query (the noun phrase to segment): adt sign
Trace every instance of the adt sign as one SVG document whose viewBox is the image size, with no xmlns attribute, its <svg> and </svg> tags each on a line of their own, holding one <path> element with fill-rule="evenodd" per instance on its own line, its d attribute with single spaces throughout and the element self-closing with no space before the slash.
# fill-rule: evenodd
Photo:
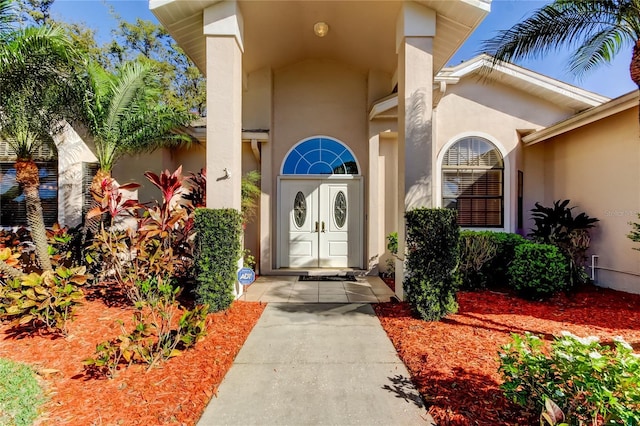
<svg viewBox="0 0 640 426">
<path fill-rule="evenodd" d="M 255 272 L 250 268 L 248 268 L 244 267 L 246 268 L 241 268 L 238 272 L 238 282 L 242 285 L 248 285 L 252 284 L 255 280 Z"/>
</svg>

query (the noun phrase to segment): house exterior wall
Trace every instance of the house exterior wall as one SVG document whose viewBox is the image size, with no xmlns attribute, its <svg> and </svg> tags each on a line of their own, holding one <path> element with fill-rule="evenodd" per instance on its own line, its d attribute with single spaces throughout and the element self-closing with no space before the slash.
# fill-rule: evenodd
<svg viewBox="0 0 640 426">
<path fill-rule="evenodd" d="M 112 172 L 112 177 L 121 184 L 130 183 L 136 183 L 140 185 L 137 191 L 138 200 L 143 203 L 151 202 L 156 200 L 160 201 L 162 196 L 160 190 L 151 183 L 144 175 L 147 170 L 157 174 L 163 172 L 166 168 L 172 172 L 181 164 L 175 162 L 173 157 L 170 151 L 166 149 L 159 149 L 151 153 L 145 153 L 123 157 L 114 166 Z"/>
<path fill-rule="evenodd" d="M 518 130 L 537 130 L 573 115 L 573 111 L 565 109 L 523 92 L 500 84 L 487 84 L 469 78 L 447 88 L 446 94 L 440 101 L 434 113 L 435 117 L 434 132 L 436 159 L 436 205 L 441 207 L 441 180 L 443 155 L 452 144 L 463 137 L 474 136 L 484 137 L 498 147 L 505 160 L 504 192 L 505 198 L 505 206 L 504 231 L 517 232 L 517 172 L 524 167 Z"/>
<path fill-rule="evenodd" d="M 607 269 L 596 269 L 596 283 L 601 286 L 640 294 L 640 253 L 632 248 L 638 246 L 625 236 L 631 231 L 630 221 L 637 222 L 640 209 L 640 192 L 637 187 L 640 180 L 640 152 L 638 118 L 638 107 L 636 106 L 524 149 L 525 159 L 525 172 L 535 169 L 536 181 L 527 184 L 525 194 L 525 209 L 529 211 L 537 200 L 548 206 L 556 200 L 571 199 L 571 205 L 577 206 L 575 212 L 583 212 L 600 220 L 591 231 L 592 242 L 589 254 L 598 255 L 597 266 Z"/>
<path fill-rule="evenodd" d="M 319 135 L 332 137 L 342 142 L 352 150 L 360 167 L 359 173 L 364 177 L 365 207 L 368 199 L 367 195 L 369 162 L 367 116 L 367 74 L 344 64 L 327 60 L 305 60 L 273 71 L 273 118 L 270 136 L 270 160 L 271 176 L 264 175 L 262 180 L 269 179 L 267 186 L 271 188 L 271 209 L 270 213 L 272 227 L 270 244 L 272 253 L 276 253 L 277 211 L 277 199 L 278 195 L 277 178 L 280 173 L 282 162 L 291 148 L 303 139 Z M 276 259 L 274 255 L 269 263 L 272 268 L 276 266 Z"/>
</svg>

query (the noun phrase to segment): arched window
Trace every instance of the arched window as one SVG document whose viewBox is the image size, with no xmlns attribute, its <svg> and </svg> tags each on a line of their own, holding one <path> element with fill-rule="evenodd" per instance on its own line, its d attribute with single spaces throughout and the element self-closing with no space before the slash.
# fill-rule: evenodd
<svg viewBox="0 0 640 426">
<path fill-rule="evenodd" d="M 324 137 L 315 137 L 303 141 L 298 144 L 289 152 L 284 161 L 282 168 L 282 175 L 319 175 L 342 174 L 358 174 L 358 166 L 355 158 L 352 152 L 343 144 L 335 139 Z"/>
<path fill-rule="evenodd" d="M 486 139 L 478 137 L 467 137 L 456 142 L 445 153 L 442 166 L 442 206 L 458 210 L 458 225 L 466 227 L 502 227 L 504 222 L 504 197 L 503 193 L 504 167 L 503 157 L 498 149 Z"/>
</svg>

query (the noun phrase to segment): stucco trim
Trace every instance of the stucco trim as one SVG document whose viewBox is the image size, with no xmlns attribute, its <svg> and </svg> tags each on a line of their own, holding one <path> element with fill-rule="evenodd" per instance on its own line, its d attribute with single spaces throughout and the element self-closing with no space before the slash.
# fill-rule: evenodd
<svg viewBox="0 0 640 426">
<path fill-rule="evenodd" d="M 598 121 L 615 114 L 638 106 L 640 92 L 637 89 L 631 92 L 599 106 L 592 108 L 553 125 L 522 137 L 521 139 L 525 146 L 530 146 L 547 140 L 588 124 Z"/>
<path fill-rule="evenodd" d="M 514 64 L 506 62 L 493 63 L 493 58 L 486 54 L 481 54 L 471 59 L 453 67 L 444 68 L 435 78 L 436 82 L 454 77 L 459 79 L 476 74 L 480 74 L 489 79 L 498 78 L 502 76 L 514 78 L 526 85 L 519 88 L 525 91 L 530 91 L 537 88 L 565 99 L 582 104 L 584 108 L 597 106 L 609 101 L 610 98 L 594 93 Z M 450 84 L 455 84 L 455 81 L 446 81 Z"/>
<path fill-rule="evenodd" d="M 509 152 L 505 148 L 494 136 L 480 131 L 471 131 L 467 132 L 458 133 L 442 146 L 436 157 L 436 163 L 435 186 L 434 190 L 436 207 L 442 207 L 442 164 L 445 154 L 450 147 L 463 138 L 472 137 L 478 137 L 486 139 L 494 145 L 500 152 L 503 158 L 504 164 L 503 209 L 503 226 L 498 228 L 494 227 L 488 228 L 479 228 L 475 227 L 467 229 L 476 231 L 487 230 L 498 232 L 502 231 L 507 232 L 513 232 L 512 227 L 512 220 L 513 204 L 514 198 L 512 192 L 512 178 L 517 175 L 512 171 L 512 165 L 508 156 Z"/>
</svg>

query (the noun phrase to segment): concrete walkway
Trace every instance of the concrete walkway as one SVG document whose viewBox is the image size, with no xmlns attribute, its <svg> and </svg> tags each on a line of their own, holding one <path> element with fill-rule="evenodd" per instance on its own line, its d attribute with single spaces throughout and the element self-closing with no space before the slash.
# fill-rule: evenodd
<svg viewBox="0 0 640 426">
<path fill-rule="evenodd" d="M 374 276 L 353 277 L 349 279 L 336 277 L 336 281 L 316 281 L 313 277 L 309 277 L 307 281 L 300 281 L 298 276 L 260 276 L 253 284 L 245 288 L 245 293 L 241 296 L 240 300 L 270 303 L 276 302 L 281 303 L 375 303 L 388 302 L 394 294 L 381 278 Z"/>
<path fill-rule="evenodd" d="M 270 303 L 245 343 L 219 388 L 218 395 L 211 400 L 198 424 L 202 426 L 223 425 L 433 425 L 431 417 L 427 414 L 420 396 L 410 381 L 408 373 L 379 322 L 370 304 Z"/>
</svg>

